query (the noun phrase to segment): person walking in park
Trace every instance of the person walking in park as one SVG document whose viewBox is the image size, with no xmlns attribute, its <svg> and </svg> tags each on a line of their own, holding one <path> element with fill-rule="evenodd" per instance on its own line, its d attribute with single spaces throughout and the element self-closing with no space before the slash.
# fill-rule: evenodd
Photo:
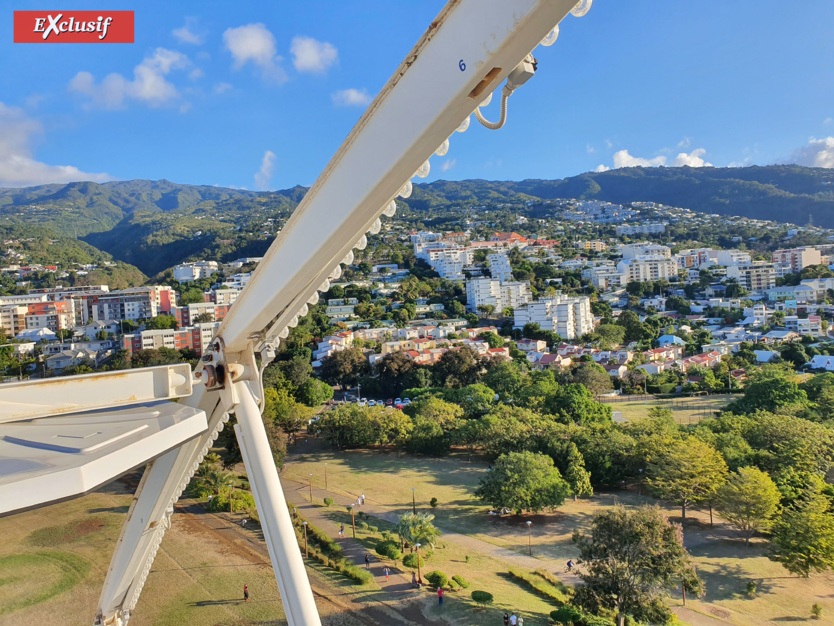
<svg viewBox="0 0 834 626">
<path fill-rule="evenodd" d="M 520 615 L 517 622 L 518 626 L 523 626 L 523 619 Z"/>
<path fill-rule="evenodd" d="M 364 493 L 362 494 L 361 495 L 361 504 L 364 505 L 365 503 L 365 497 Z"/>
<path fill-rule="evenodd" d="M 248 586 L 246 585 L 244 585 L 243 592 L 244 598 L 244 602 L 247 603 L 248 603 L 249 595 Z"/>
<path fill-rule="evenodd" d="M 344 537 L 345 527 L 343 523 L 342 523 L 338 532 L 338 534 L 340 537 Z"/>
<path fill-rule="evenodd" d="M 386 566 L 383 571 L 384 575 L 385 575 L 386 583 L 389 582 L 389 574 L 390 572 L 388 567 Z"/>
<path fill-rule="evenodd" d="M 417 588 L 417 584 L 416 573 L 414 572 L 412 572 L 412 586 L 413 588 Z"/>
<path fill-rule="evenodd" d="M 505 613 L 503 617 L 503 622 L 504 626 L 509 626 L 509 614 L 507 613 Z"/>
<path fill-rule="evenodd" d="M 443 606 L 443 589 L 442 587 L 438 587 L 437 592 L 439 604 L 439 606 Z"/>
<path fill-rule="evenodd" d="M 366 553 L 365 558 L 366 569 L 370 570 L 370 565 L 371 559 L 369 554 L 367 554 Z"/>
<path fill-rule="evenodd" d="M 518 619 L 514 612 L 510 617 L 510 625 L 513 626 L 517 626 L 517 623 Z"/>
</svg>

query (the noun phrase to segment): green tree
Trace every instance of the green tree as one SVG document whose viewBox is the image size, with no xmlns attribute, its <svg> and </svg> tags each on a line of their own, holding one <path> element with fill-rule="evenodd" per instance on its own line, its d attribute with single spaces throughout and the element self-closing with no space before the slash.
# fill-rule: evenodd
<svg viewBox="0 0 834 626">
<path fill-rule="evenodd" d="M 790 572 L 808 578 L 812 572 L 823 572 L 834 567 L 834 515 L 831 510 L 831 500 L 813 488 L 807 492 L 796 502 L 786 507 L 778 521 L 774 525 L 772 531 L 772 546 L 769 558 L 780 563 Z"/>
<path fill-rule="evenodd" d="M 406 513 L 400 515 L 395 526 L 395 531 L 400 538 L 401 544 L 414 546 L 417 542 L 423 545 L 429 545 L 433 548 L 436 541 L 442 534 L 440 530 L 435 527 L 433 523 L 435 516 L 430 513 Z"/>
<path fill-rule="evenodd" d="M 203 312 L 198 315 L 193 319 L 193 323 L 197 324 L 200 323 L 209 323 L 214 322 L 214 315 L 210 312 Z"/>
<path fill-rule="evenodd" d="M 321 381 L 314 378 L 308 378 L 299 388 L 297 394 L 298 400 L 309 407 L 316 407 L 328 401 L 333 398 L 334 393 L 331 386 Z"/>
<path fill-rule="evenodd" d="M 561 505 L 570 492 L 570 487 L 564 480 L 550 457 L 542 454 L 524 451 L 519 453 L 513 452 L 499 456 L 496 460 L 491 471 L 481 480 L 474 494 L 481 500 L 497 509 L 508 508 L 514 510 L 518 514 L 525 510 L 535 512 Z"/>
<path fill-rule="evenodd" d="M 709 445 L 697 439 L 692 438 L 675 443 L 666 450 L 664 455 L 648 465 L 647 470 L 648 478 L 647 483 L 652 491 L 659 497 L 668 499 L 681 507 L 682 519 L 686 519 L 686 509 L 690 505 L 710 500 L 719 488 L 726 480 L 728 471 L 725 461 L 717 451 Z"/>
<path fill-rule="evenodd" d="M 592 362 L 590 363 L 582 363 L 573 370 L 572 377 L 573 382 L 584 386 L 593 395 L 600 395 L 610 391 L 613 387 L 611 376 L 598 364 Z"/>
<path fill-rule="evenodd" d="M 448 451 L 453 441 L 451 433 L 459 427 L 459 421 L 463 414 L 461 407 L 450 403 L 436 397 L 427 397 L 411 404 L 406 408 L 405 412 L 412 417 L 414 426 L 405 448 L 410 452 L 434 454 L 443 454 Z"/>
<path fill-rule="evenodd" d="M 617 611 L 617 626 L 624 626 L 627 616 L 641 622 L 666 623 L 671 614 L 663 600 L 671 589 L 682 583 L 689 592 L 702 593 L 703 585 L 696 575 L 694 566 L 684 546 L 681 525 L 670 523 L 659 507 L 642 506 L 631 510 L 618 505 L 611 510 L 595 515 L 588 536 L 577 530 L 572 537 L 587 571 L 578 574 L 584 583 L 576 588 L 574 602 L 591 612 L 598 613 L 602 608 Z"/>
<path fill-rule="evenodd" d="M 356 348 L 350 348 L 345 350 L 338 351 L 322 360 L 320 375 L 325 382 L 342 387 L 356 385 L 360 377 L 366 374 L 370 371 L 369 363 L 360 349 Z"/>
<path fill-rule="evenodd" d="M 567 463 L 567 468 L 565 472 L 565 478 L 572 491 L 575 502 L 579 496 L 590 495 L 594 494 L 590 479 L 591 477 L 590 473 L 586 470 L 584 460 L 575 443 L 571 442 L 568 444 Z"/>
<path fill-rule="evenodd" d="M 458 350 L 449 350 L 443 354 L 433 367 L 436 385 L 455 388 L 476 383 L 480 377 L 483 366 L 483 362 L 471 348 L 465 346 Z"/>
<path fill-rule="evenodd" d="M 504 339 L 498 335 L 494 333 L 490 332 L 484 332 L 478 336 L 485 341 L 491 348 L 500 348 L 504 347 Z"/>
<path fill-rule="evenodd" d="M 600 324 L 594 332 L 594 334 L 598 339 L 601 345 L 606 348 L 616 345 L 622 344 L 625 338 L 626 333 L 626 329 L 622 326 L 615 324 Z"/>
<path fill-rule="evenodd" d="M 149 330 L 160 329 L 178 330 L 178 323 L 175 317 L 170 315 L 158 315 L 158 316 L 145 320 L 144 323 L 145 329 Z"/>
<path fill-rule="evenodd" d="M 771 366 L 765 366 L 758 372 L 752 374 L 745 388 L 745 392 L 743 397 L 729 405 L 728 409 L 737 414 L 747 414 L 759 410 L 772 412 L 778 409 L 790 407 L 800 408 L 808 406 L 808 400 L 806 392 L 800 389 L 794 374 L 779 367 Z"/>
<path fill-rule="evenodd" d="M 727 521 L 736 528 L 745 539 L 746 545 L 755 533 L 769 529 L 772 523 L 772 519 L 779 509 L 780 493 L 772 479 L 764 472 L 754 467 L 742 467 L 730 475 L 728 481 L 717 490 L 716 508 Z"/>
</svg>

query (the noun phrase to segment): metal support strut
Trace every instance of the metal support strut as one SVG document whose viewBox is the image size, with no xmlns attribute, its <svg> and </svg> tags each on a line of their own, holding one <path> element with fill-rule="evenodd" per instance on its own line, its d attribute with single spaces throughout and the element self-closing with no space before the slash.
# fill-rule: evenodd
<svg viewBox="0 0 834 626">
<path fill-rule="evenodd" d="M 250 386 L 245 382 L 235 382 L 234 386 L 239 401 L 235 408 L 237 419 L 235 430 L 260 519 L 288 622 L 290 626 L 320 626 L 321 623 L 291 520 L 257 402 Z"/>
</svg>

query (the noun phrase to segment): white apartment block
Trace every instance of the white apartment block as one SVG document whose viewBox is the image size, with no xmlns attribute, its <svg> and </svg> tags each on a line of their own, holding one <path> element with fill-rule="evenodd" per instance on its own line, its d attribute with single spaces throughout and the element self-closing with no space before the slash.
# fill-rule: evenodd
<svg viewBox="0 0 834 626">
<path fill-rule="evenodd" d="M 753 262 L 750 253 L 745 251 L 741 251 L 736 249 L 728 250 L 711 250 L 709 253 L 710 258 L 718 265 L 725 266 L 742 266 L 749 265 Z"/>
<path fill-rule="evenodd" d="M 515 309 L 514 314 L 514 328 L 521 328 L 528 323 L 537 323 L 544 330 L 549 330 L 555 332 L 565 339 L 573 339 L 592 332 L 594 328 L 593 316 L 591 312 L 589 297 L 568 297 L 559 293 L 553 298 L 536 301 Z"/>
<path fill-rule="evenodd" d="M 763 292 L 775 287 L 776 275 L 776 269 L 772 263 L 756 263 L 744 266 L 730 266 L 727 270 L 727 278 L 736 280 L 749 291 L 758 292 Z"/>
<path fill-rule="evenodd" d="M 785 316 L 785 330 L 795 332 L 801 335 L 810 335 L 814 337 L 819 337 L 823 335 L 821 321 L 821 317 L 817 315 L 812 315 L 805 319 L 801 319 L 796 316 Z"/>
<path fill-rule="evenodd" d="M 504 282 L 494 279 L 482 277 L 468 280 L 466 284 L 467 292 L 467 310 L 475 312 L 478 306 L 493 306 L 498 313 L 508 306 L 514 309 L 532 301 L 532 296 L 528 282 Z"/>
<path fill-rule="evenodd" d="M 502 253 L 489 255 L 487 258 L 489 268 L 492 278 L 504 282 L 509 282 L 513 280 L 512 269 L 507 255 Z"/>
<path fill-rule="evenodd" d="M 455 246 L 450 246 L 443 248 L 428 248 L 419 253 L 416 253 L 417 258 L 421 258 L 427 262 L 441 277 L 451 280 L 460 280 L 464 279 L 463 268 L 472 264 L 474 260 L 474 253 L 471 249 Z"/>
<path fill-rule="evenodd" d="M 174 267 L 173 272 L 173 277 L 180 282 L 187 282 L 208 277 L 219 270 L 219 264 L 215 261 L 200 261 L 197 262 L 181 264 Z"/>
<path fill-rule="evenodd" d="M 662 279 L 669 280 L 677 277 L 678 266 L 676 262 L 670 258 L 659 255 L 644 255 L 631 258 L 627 258 L 620 262 L 617 266 L 618 271 L 625 275 L 626 282 L 644 282 L 661 280 Z"/>
<path fill-rule="evenodd" d="M 671 259 L 671 249 L 666 246 L 644 242 L 632 244 L 624 244 L 619 247 L 619 251 L 625 260 L 642 256 L 659 256 L 667 259 Z"/>
<path fill-rule="evenodd" d="M 799 273 L 805 267 L 813 265 L 828 264 L 829 260 L 827 256 L 822 255 L 818 249 L 813 247 L 804 247 L 800 248 L 777 250 L 772 253 L 771 261 L 775 264 L 788 264 L 790 267 L 790 273 Z"/>
<path fill-rule="evenodd" d="M 617 289 L 627 284 L 626 275 L 618 270 L 616 266 L 612 265 L 606 265 L 591 268 L 582 272 L 582 277 L 590 280 L 594 287 L 600 290 L 608 290 Z"/>
<path fill-rule="evenodd" d="M 630 225 L 621 225 L 616 227 L 616 235 L 622 235 L 649 234 L 660 234 L 665 232 L 666 227 L 666 223 L 650 223 L 652 224 Z"/>
</svg>

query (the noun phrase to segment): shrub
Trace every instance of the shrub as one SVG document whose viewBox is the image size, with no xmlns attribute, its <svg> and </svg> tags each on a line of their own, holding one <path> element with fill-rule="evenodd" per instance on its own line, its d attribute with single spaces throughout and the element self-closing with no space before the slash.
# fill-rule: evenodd
<svg viewBox="0 0 834 626">
<path fill-rule="evenodd" d="M 448 582 L 448 589 L 451 591 L 456 591 L 460 589 L 461 587 L 459 584 L 452 579 L 451 578 Z"/>
<path fill-rule="evenodd" d="M 260 520 L 258 512 L 256 507 L 252 507 L 254 508 L 247 509 L 247 514 L 250 520 L 255 523 L 260 524 Z"/>
<path fill-rule="evenodd" d="M 369 526 L 368 528 L 369 532 L 373 533 L 377 533 L 378 531 L 378 527 L 376 526 Z"/>
<path fill-rule="evenodd" d="M 493 595 L 487 592 L 483 591 L 473 591 L 471 594 L 472 599 L 479 605 L 483 607 L 493 603 L 494 599 Z"/>
<path fill-rule="evenodd" d="M 581 619 L 583 626 L 615 626 L 614 622 L 609 619 L 585 613 L 587 614 L 582 614 Z"/>
<path fill-rule="evenodd" d="M 438 501 L 436 497 L 432 497 L 430 500 L 430 503 L 429 503 L 432 508 L 436 508 L 438 504 Z"/>
<path fill-rule="evenodd" d="M 438 571 L 434 571 L 427 574 L 426 578 L 431 586 L 437 588 L 442 587 L 446 587 L 448 584 L 448 577 L 442 572 Z"/>
<path fill-rule="evenodd" d="M 556 622 L 566 626 L 570 626 L 582 618 L 582 614 L 574 608 L 568 605 L 564 605 L 558 609 L 551 612 L 550 617 Z"/>
<path fill-rule="evenodd" d="M 334 502 L 333 498 L 327 497 L 325 497 L 323 501 L 324 505 L 327 507 L 333 506 Z"/>
<path fill-rule="evenodd" d="M 452 579 L 456 584 L 465 589 L 470 587 L 470 583 L 463 578 L 462 576 L 458 575 L 453 575 Z"/>
<path fill-rule="evenodd" d="M 380 534 L 382 535 L 382 539 L 383 541 L 387 541 L 390 540 L 391 537 L 391 533 L 388 531 L 384 531 Z"/>
<path fill-rule="evenodd" d="M 369 527 L 368 523 L 363 521 L 359 525 L 361 529 L 367 531 Z"/>
<path fill-rule="evenodd" d="M 747 595 L 752 598 L 756 595 L 757 589 L 757 584 L 753 581 L 749 581 L 746 585 L 746 587 Z"/>
<path fill-rule="evenodd" d="M 465 558 L 467 564 L 470 563 L 471 557 L 470 555 L 466 555 Z"/>
<path fill-rule="evenodd" d="M 823 608 L 820 604 L 816 603 L 812 605 L 811 611 L 814 619 L 821 619 L 823 612 Z"/>
<path fill-rule="evenodd" d="M 418 555 L 415 553 L 408 553 L 403 558 L 403 565 L 408 568 L 415 569 L 418 567 Z M 421 556 L 419 560 L 420 567 L 423 567 L 425 565 L 425 561 Z"/>
<path fill-rule="evenodd" d="M 188 487 L 188 492 L 192 497 L 200 499 L 204 498 L 208 498 L 209 495 L 213 495 L 214 490 L 203 482 L 199 480 L 192 480 Z"/>
<path fill-rule="evenodd" d="M 376 548 L 377 554 L 395 560 L 402 558 L 402 554 L 397 543 L 389 540 L 387 541 L 381 541 L 377 543 Z"/>
</svg>

